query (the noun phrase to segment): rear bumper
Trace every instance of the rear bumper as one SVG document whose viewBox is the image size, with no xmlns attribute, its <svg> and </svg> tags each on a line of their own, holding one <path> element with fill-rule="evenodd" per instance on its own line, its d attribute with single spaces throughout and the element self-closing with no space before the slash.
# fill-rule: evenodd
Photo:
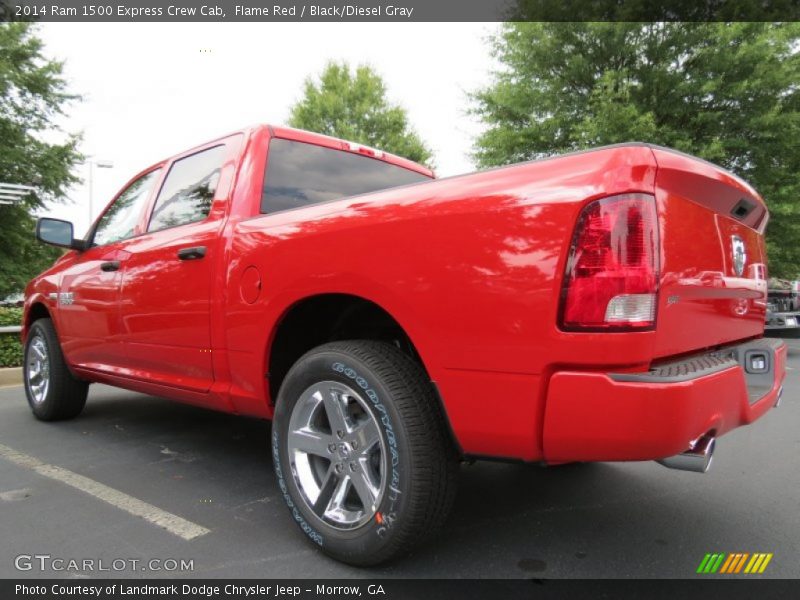
<svg viewBox="0 0 800 600">
<path fill-rule="evenodd" d="M 717 437 L 737 427 L 751 423 L 762 416 L 777 403 L 785 374 L 786 346 L 781 340 L 762 340 L 728 347 L 714 353 L 694 357 L 640 374 L 614 374 L 595 372 L 560 371 L 551 376 L 548 388 L 543 437 L 544 457 L 547 462 L 652 460 L 676 455 L 688 449 L 693 441 L 706 434 Z M 768 356 L 769 373 L 757 374 L 746 373 L 743 364 L 755 352 L 763 352 Z"/>
</svg>

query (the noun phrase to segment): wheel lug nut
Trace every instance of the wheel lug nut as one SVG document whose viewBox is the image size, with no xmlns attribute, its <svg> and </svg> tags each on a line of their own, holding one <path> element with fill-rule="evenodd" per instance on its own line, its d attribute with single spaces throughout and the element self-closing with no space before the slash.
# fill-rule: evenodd
<svg viewBox="0 0 800 600">
<path fill-rule="evenodd" d="M 334 444 L 329 444 L 328 449 L 329 452 L 331 453 L 335 452 L 336 448 L 336 445 Z"/>
<path fill-rule="evenodd" d="M 355 463 L 351 463 L 349 465 L 351 473 L 356 471 L 356 465 Z"/>
<path fill-rule="evenodd" d="M 335 470 L 337 473 L 341 473 L 343 470 L 343 466 L 341 463 L 337 463 L 335 466 Z"/>
<path fill-rule="evenodd" d="M 344 431 L 340 430 L 337 431 L 337 437 L 338 435 L 339 439 L 343 439 L 345 435 Z"/>
<path fill-rule="evenodd" d="M 357 440 L 353 440 L 351 444 L 352 449 L 355 450 L 358 448 L 358 444 Z"/>
</svg>

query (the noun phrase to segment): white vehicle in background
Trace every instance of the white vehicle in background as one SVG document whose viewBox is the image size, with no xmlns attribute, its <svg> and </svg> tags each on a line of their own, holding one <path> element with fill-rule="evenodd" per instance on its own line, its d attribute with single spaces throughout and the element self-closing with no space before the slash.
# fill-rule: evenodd
<svg viewBox="0 0 800 600">
<path fill-rule="evenodd" d="M 765 329 L 765 335 L 772 337 L 800 337 L 800 281 L 790 281 L 775 279 L 769 279 L 767 310 Z"/>
</svg>

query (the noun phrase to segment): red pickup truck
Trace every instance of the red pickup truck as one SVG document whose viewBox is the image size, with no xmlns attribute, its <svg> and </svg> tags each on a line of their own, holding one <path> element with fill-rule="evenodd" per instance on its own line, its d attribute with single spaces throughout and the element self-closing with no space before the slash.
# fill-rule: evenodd
<svg viewBox="0 0 800 600">
<path fill-rule="evenodd" d="M 452 503 L 459 459 L 487 457 L 554 464 L 577 461 L 659 461 L 670 467 L 705 472 L 717 437 L 759 418 L 780 401 L 787 352 L 782 341 L 763 339 L 767 285 L 763 235 L 769 213 L 755 189 L 723 169 L 681 153 L 634 142 L 435 181 L 430 169 L 378 150 L 299 130 L 259 125 L 213 141 L 148 167 L 123 187 L 83 239 L 74 239 L 71 223 L 41 218 L 36 233 L 42 241 L 71 249 L 26 288 L 24 327 L 26 392 L 33 414 L 42 421 L 69 418 L 82 412 L 90 382 L 100 382 L 218 410 L 272 420 L 271 445 L 279 489 L 300 529 L 327 554 L 353 564 L 376 564 L 406 551 L 440 529 Z"/>
</svg>

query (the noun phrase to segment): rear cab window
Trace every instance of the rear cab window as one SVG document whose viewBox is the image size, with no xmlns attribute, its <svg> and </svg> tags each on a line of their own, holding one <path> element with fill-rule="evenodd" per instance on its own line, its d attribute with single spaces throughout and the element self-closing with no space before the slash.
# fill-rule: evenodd
<svg viewBox="0 0 800 600">
<path fill-rule="evenodd" d="M 268 214 L 399 186 L 431 180 L 429 176 L 385 161 L 354 153 L 320 146 L 308 143 L 278 138 L 273 138 L 270 143 L 261 202 L 261 214 Z"/>
</svg>

